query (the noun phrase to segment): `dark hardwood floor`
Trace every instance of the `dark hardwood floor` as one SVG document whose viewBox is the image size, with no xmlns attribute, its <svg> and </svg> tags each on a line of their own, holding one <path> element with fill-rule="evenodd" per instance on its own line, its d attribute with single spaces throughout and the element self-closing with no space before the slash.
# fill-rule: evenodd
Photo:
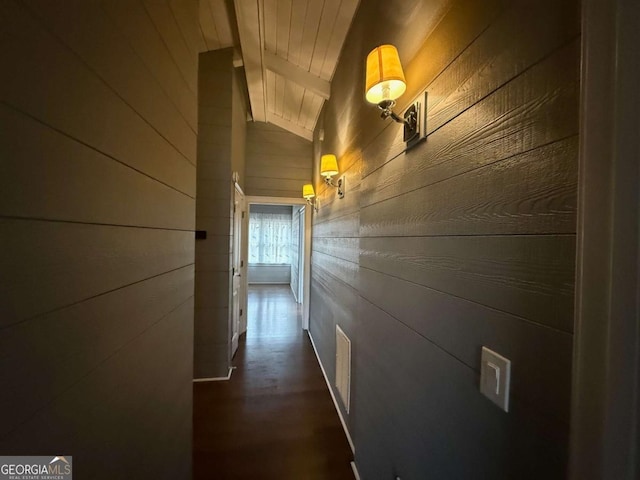
<svg viewBox="0 0 640 480">
<path fill-rule="evenodd" d="M 194 383 L 194 479 L 224 479 L 337 480 L 354 478 L 350 465 L 352 454 L 306 332 L 301 329 L 300 307 L 294 302 L 289 286 L 251 286 L 249 293 L 247 338 L 242 338 L 233 363 L 236 368 L 230 381 Z"/>
</svg>

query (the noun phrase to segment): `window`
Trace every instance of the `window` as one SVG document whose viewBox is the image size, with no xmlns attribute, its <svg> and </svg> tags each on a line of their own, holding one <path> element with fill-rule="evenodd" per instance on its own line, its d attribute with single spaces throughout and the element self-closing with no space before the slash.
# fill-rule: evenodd
<svg viewBox="0 0 640 480">
<path fill-rule="evenodd" d="M 290 264 L 290 259 L 291 238 L 292 232 L 292 220 L 291 213 L 271 213 L 251 212 L 249 220 L 249 263 L 276 264 Z"/>
</svg>

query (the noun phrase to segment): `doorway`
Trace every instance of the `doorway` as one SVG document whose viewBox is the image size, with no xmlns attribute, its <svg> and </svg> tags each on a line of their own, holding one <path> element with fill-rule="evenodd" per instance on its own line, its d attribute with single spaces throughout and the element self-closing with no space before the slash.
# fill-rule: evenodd
<svg viewBox="0 0 640 480">
<path fill-rule="evenodd" d="M 244 316 L 243 311 L 244 298 L 246 297 L 246 287 L 243 283 L 244 263 L 243 257 L 242 241 L 244 234 L 244 217 L 246 217 L 246 212 L 244 194 L 240 186 L 235 182 L 234 194 L 233 221 L 233 241 L 231 255 L 232 260 L 231 285 L 231 347 L 230 356 L 233 357 L 238 348 L 239 338 L 242 332 L 241 328 L 241 320 Z M 246 319 L 244 319 L 244 325 L 246 325 Z"/>
<path fill-rule="evenodd" d="M 245 230 L 247 234 L 244 246 L 247 252 L 247 274 L 243 280 L 245 291 L 249 292 L 249 285 L 276 285 L 285 286 L 296 303 L 301 307 L 301 328 L 307 331 L 309 323 L 310 242 L 311 238 L 311 219 L 304 199 L 290 198 L 258 197 L 246 197 L 247 213 Z M 246 303 L 245 309 L 251 308 Z"/>
</svg>

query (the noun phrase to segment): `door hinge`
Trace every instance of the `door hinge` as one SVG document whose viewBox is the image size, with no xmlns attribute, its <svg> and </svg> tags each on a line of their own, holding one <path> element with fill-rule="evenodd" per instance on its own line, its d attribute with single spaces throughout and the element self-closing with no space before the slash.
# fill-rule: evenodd
<svg viewBox="0 0 640 480">
<path fill-rule="evenodd" d="M 244 315 L 243 314 L 243 309 L 240 309 L 240 316 Z"/>
<path fill-rule="evenodd" d="M 244 265 L 244 263 L 242 259 L 240 262 L 240 267 L 243 267 Z"/>
<path fill-rule="evenodd" d="M 245 211 L 243 211 L 242 213 L 242 217 L 244 220 L 245 215 Z"/>
</svg>

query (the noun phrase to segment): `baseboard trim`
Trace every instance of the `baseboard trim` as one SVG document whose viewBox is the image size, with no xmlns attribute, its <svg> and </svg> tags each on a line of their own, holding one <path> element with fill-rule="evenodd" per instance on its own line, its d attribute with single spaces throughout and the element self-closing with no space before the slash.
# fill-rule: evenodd
<svg viewBox="0 0 640 480">
<path fill-rule="evenodd" d="M 232 374 L 233 368 L 231 367 L 230 366 L 227 376 L 223 377 L 198 378 L 192 380 L 194 383 L 209 382 L 221 381 L 225 381 L 230 380 Z"/>
<path fill-rule="evenodd" d="M 360 480 L 360 476 L 355 463 L 353 460 L 350 464 L 356 480 Z"/>
<path fill-rule="evenodd" d="M 323 365 L 320 358 L 312 336 L 310 330 L 306 330 L 311 341 L 312 346 L 319 364 L 326 383 L 332 399 L 345 433 L 353 454 L 355 454 L 355 447 L 346 423 L 338 404 L 337 400 L 331 387 L 331 385 L 326 373 Z"/>
<path fill-rule="evenodd" d="M 290 283 L 289 285 L 295 300 L 297 304 L 302 303 L 298 300 L 298 296 L 294 290 L 293 286 Z"/>
</svg>

